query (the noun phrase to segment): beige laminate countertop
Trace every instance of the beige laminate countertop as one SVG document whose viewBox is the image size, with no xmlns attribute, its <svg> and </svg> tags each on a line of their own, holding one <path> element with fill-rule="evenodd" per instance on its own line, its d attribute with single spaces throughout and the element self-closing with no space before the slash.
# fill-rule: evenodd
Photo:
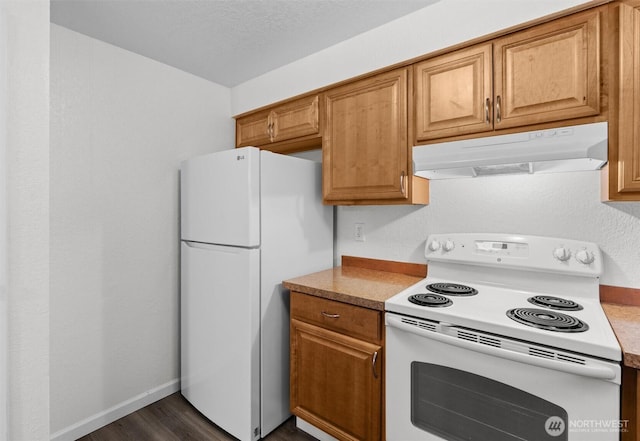
<svg viewBox="0 0 640 441">
<path fill-rule="evenodd" d="M 284 281 L 283 285 L 290 290 L 377 310 L 384 311 L 384 302 L 389 298 L 423 279 L 423 277 L 394 272 L 355 266 L 346 266 L 343 259 L 343 266 L 337 267 Z"/>
<path fill-rule="evenodd" d="M 623 354 L 623 365 L 637 369 L 640 369 L 640 306 L 608 303 L 602 303 L 602 306 L 618 340 L 621 346 Z"/>
</svg>

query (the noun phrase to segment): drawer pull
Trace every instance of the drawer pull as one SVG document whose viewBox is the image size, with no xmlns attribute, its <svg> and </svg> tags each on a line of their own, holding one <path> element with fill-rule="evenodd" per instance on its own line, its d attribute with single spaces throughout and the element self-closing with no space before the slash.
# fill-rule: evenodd
<svg viewBox="0 0 640 441">
<path fill-rule="evenodd" d="M 322 311 L 321 314 L 325 317 L 335 319 L 340 318 L 340 314 L 333 314 Z"/>
<path fill-rule="evenodd" d="M 377 351 L 373 354 L 372 363 L 372 369 L 374 378 L 378 378 L 378 374 L 376 368 L 376 363 L 378 355 L 378 351 Z"/>
</svg>

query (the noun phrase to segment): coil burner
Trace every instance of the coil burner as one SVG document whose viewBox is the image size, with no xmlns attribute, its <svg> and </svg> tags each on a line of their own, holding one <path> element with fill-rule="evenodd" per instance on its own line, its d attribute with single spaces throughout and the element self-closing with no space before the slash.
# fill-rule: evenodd
<svg viewBox="0 0 640 441">
<path fill-rule="evenodd" d="M 558 297 L 543 295 L 538 295 L 533 297 L 526 299 L 531 303 L 537 306 L 547 307 L 553 309 L 567 311 L 576 311 L 584 309 L 581 305 L 574 301 Z"/>
<path fill-rule="evenodd" d="M 477 290 L 471 287 L 465 285 L 453 283 L 433 283 L 426 286 L 426 288 L 430 291 L 438 294 L 454 296 L 472 296 L 478 294 Z"/>
<path fill-rule="evenodd" d="M 411 295 L 408 299 L 410 302 L 420 306 L 433 307 L 446 307 L 451 305 L 454 303 L 449 299 L 441 295 L 426 293 L 417 294 Z"/>
<path fill-rule="evenodd" d="M 568 315 L 553 311 L 531 308 L 516 308 L 507 311 L 507 316 L 517 322 L 540 329 L 558 332 L 583 332 L 589 329 L 587 324 L 576 318 Z"/>
</svg>

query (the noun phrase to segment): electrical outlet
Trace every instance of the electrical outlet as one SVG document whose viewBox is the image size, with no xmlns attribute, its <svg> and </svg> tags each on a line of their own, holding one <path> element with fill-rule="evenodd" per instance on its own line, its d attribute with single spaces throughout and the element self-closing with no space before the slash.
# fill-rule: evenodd
<svg viewBox="0 0 640 441">
<path fill-rule="evenodd" d="M 365 240 L 364 227 L 365 223 L 355 223 L 354 227 L 354 237 L 355 241 L 360 241 L 364 242 Z"/>
</svg>

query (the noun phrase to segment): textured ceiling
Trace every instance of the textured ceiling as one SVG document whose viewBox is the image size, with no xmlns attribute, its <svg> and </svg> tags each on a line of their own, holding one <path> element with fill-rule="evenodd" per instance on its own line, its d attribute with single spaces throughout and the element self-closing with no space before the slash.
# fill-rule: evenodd
<svg viewBox="0 0 640 441">
<path fill-rule="evenodd" d="M 225 86 L 231 87 L 267 72 L 434 3 L 439 0 L 51 0 L 51 22 L 175 67 Z"/>
</svg>

